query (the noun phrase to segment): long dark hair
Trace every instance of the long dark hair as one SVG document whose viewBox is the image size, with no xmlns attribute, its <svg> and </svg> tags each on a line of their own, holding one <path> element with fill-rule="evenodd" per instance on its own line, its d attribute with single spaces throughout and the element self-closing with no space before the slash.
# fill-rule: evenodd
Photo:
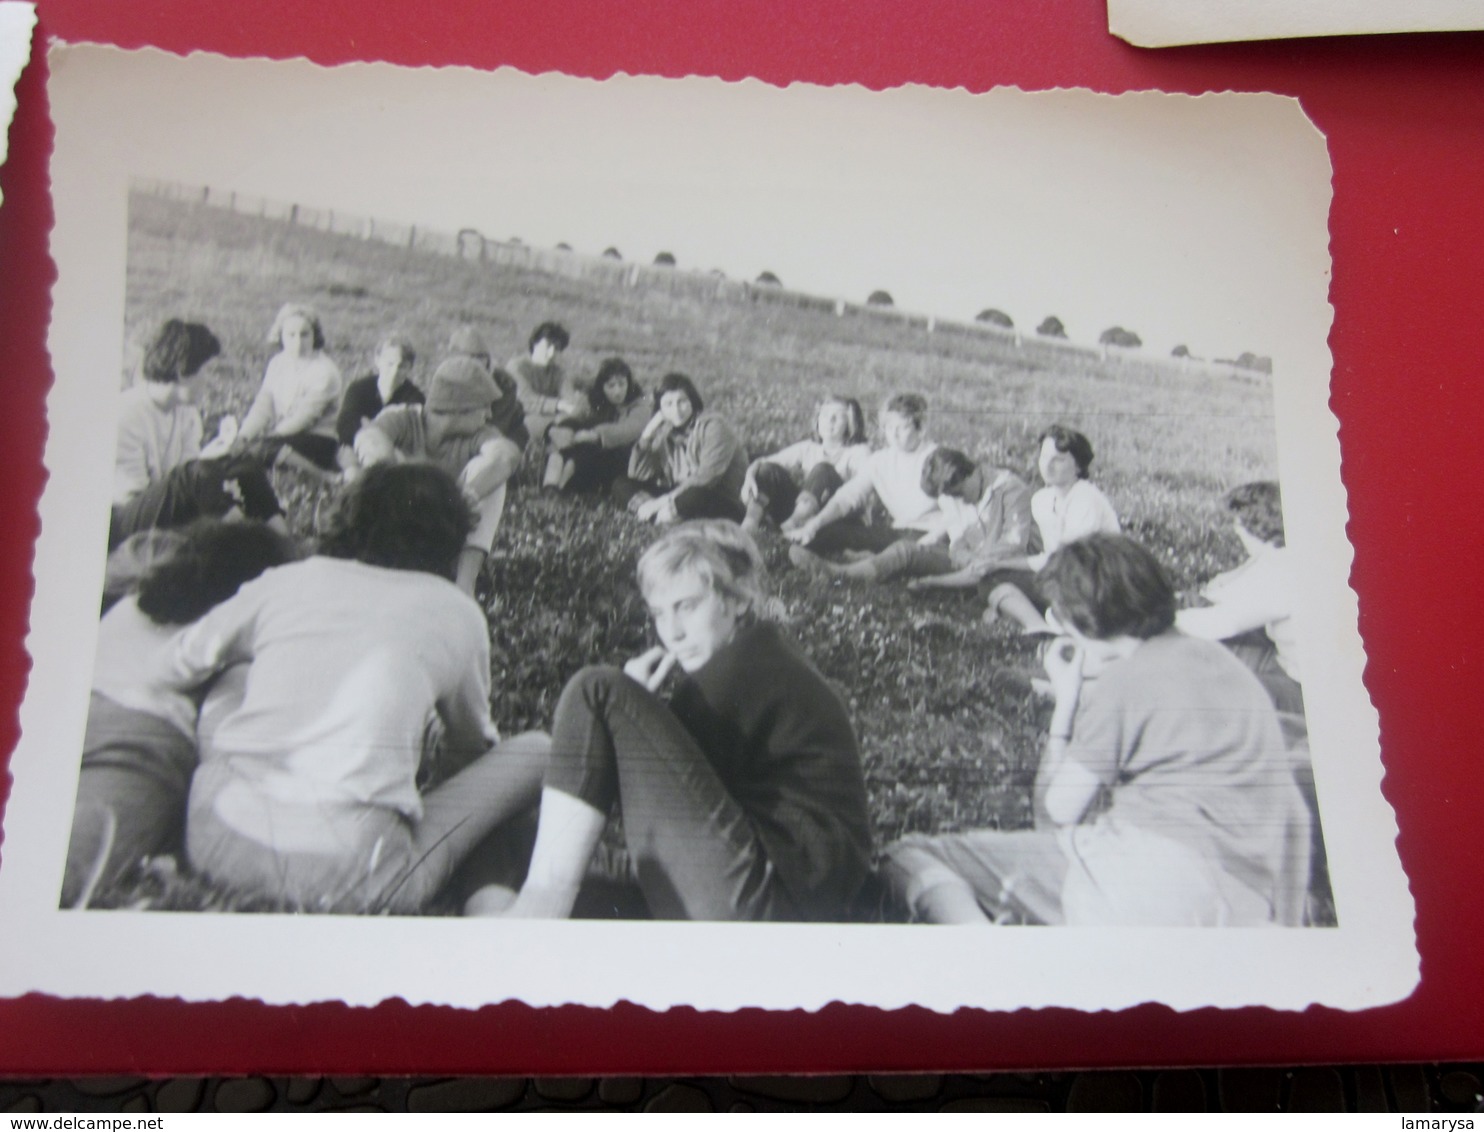
<svg viewBox="0 0 1484 1132">
<path fill-rule="evenodd" d="M 178 546 L 148 569 L 140 584 L 137 599 L 139 609 L 159 625 L 181 625 L 195 621 L 217 605 L 233 596 L 241 586 L 269 569 L 291 561 L 297 556 L 289 538 L 257 522 L 201 519 L 183 529 Z"/>
</svg>

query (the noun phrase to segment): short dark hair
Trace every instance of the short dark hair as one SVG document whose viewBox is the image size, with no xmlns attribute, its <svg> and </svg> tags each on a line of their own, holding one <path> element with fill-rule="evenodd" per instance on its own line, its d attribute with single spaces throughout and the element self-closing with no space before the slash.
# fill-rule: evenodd
<svg viewBox="0 0 1484 1132">
<path fill-rule="evenodd" d="M 634 378 L 631 368 L 622 358 L 611 357 L 604 360 L 600 365 L 592 387 L 595 403 L 603 397 L 602 388 L 613 377 L 621 377 L 625 380 L 626 388 L 621 404 L 627 405 L 640 398 L 644 393 Z"/>
<path fill-rule="evenodd" d="M 936 498 L 956 487 L 973 474 L 977 467 L 972 459 L 959 450 L 939 446 L 931 452 L 924 464 L 920 482 L 923 492 L 931 498 Z"/>
<path fill-rule="evenodd" d="M 146 381 L 161 383 L 173 383 L 196 374 L 209 361 L 221 353 L 220 341 L 205 325 L 171 318 L 160 325 L 145 346 L 141 363 L 141 374 Z"/>
<path fill-rule="evenodd" d="M 1128 536 L 1100 533 L 1072 541 L 1053 552 L 1036 579 L 1058 617 L 1087 637 L 1106 640 L 1124 635 L 1146 640 L 1167 631 L 1174 624 L 1176 604 L 1175 591 L 1165 570 L 1150 552 Z"/>
<path fill-rule="evenodd" d="M 704 404 L 700 394 L 690 377 L 681 372 L 670 372 L 662 378 L 653 395 L 654 408 L 657 412 L 663 395 L 668 392 L 683 391 L 692 406 L 693 414 L 699 416 L 703 410 Z"/>
<path fill-rule="evenodd" d="M 818 416 L 823 407 L 830 404 L 838 404 L 844 407 L 847 413 L 848 423 L 845 443 L 852 444 L 863 442 L 866 436 L 866 426 L 862 406 L 857 398 L 830 394 L 824 397 L 816 409 L 815 419 L 816 423 L 816 439 L 822 439 L 818 434 Z"/>
<path fill-rule="evenodd" d="M 452 580 L 456 575 L 458 560 L 474 523 L 470 507 L 453 477 L 437 466 L 426 464 L 377 464 L 365 470 L 343 495 L 319 547 L 320 554 L 388 568 L 430 573 Z"/>
<path fill-rule="evenodd" d="M 1094 455 L 1093 449 L 1087 437 L 1082 433 L 1055 423 L 1041 433 L 1036 445 L 1038 454 L 1046 439 L 1052 440 L 1057 450 L 1072 455 L 1078 469 L 1078 478 L 1087 478 Z"/>
<path fill-rule="evenodd" d="M 1261 541 L 1279 547 L 1285 546 L 1285 540 L 1280 487 L 1275 481 L 1256 481 L 1234 487 L 1224 498 L 1225 506 L 1249 533 Z"/>
<path fill-rule="evenodd" d="M 201 519 L 182 529 L 180 543 L 146 572 L 139 586 L 137 600 L 140 610 L 159 625 L 180 625 L 195 621 L 217 605 L 233 596 L 241 586 L 269 569 L 290 562 L 297 556 L 290 538 L 258 522 Z"/>
<path fill-rule="evenodd" d="M 569 332 L 559 323 L 552 321 L 545 321 L 536 327 L 532 332 L 528 340 L 528 350 L 533 350 L 538 343 L 544 339 L 550 342 L 557 351 L 563 351 L 568 347 L 570 340 Z"/>
<path fill-rule="evenodd" d="M 899 393 L 890 397 L 883 405 L 882 411 L 894 413 L 908 419 L 917 430 L 922 428 L 928 409 L 926 399 L 918 393 Z"/>
</svg>

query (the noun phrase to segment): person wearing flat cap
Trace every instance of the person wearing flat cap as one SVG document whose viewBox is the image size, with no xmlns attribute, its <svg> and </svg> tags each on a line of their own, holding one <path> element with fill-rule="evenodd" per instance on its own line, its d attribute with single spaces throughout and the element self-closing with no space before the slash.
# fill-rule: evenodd
<svg viewBox="0 0 1484 1132">
<path fill-rule="evenodd" d="M 495 368 L 487 345 L 477 331 L 468 326 L 461 326 L 451 335 L 446 351 L 449 357 L 469 357 L 478 362 L 493 377 L 500 394 L 490 407 L 489 419 L 506 437 L 524 450 L 530 440 L 530 433 L 525 421 L 525 412 L 519 397 L 517 380 L 503 369 Z"/>
<path fill-rule="evenodd" d="M 493 544 L 503 512 L 508 480 L 520 465 L 521 449 L 488 420 L 489 407 L 500 396 L 497 384 L 481 363 L 470 357 L 450 357 L 439 365 L 430 381 L 425 404 L 389 406 L 355 436 L 354 449 L 359 468 L 387 462 L 424 462 L 439 466 L 455 478 L 478 517 L 459 562 L 456 580 L 461 589 L 472 596 L 476 581 Z"/>
</svg>

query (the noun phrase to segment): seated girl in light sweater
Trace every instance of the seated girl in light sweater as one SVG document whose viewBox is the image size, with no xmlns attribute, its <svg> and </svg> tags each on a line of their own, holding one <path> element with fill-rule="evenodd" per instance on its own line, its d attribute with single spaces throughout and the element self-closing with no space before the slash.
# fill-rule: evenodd
<svg viewBox="0 0 1484 1132">
<path fill-rule="evenodd" d="M 294 559 L 293 545 L 284 535 L 258 523 L 201 519 L 171 536 L 173 544 L 145 571 L 137 590 L 116 602 L 100 621 L 91 699 L 62 895 L 62 907 L 85 906 L 95 890 L 115 883 L 146 858 L 178 849 L 183 835 L 187 793 L 197 763 L 196 736 L 199 697 L 194 691 L 159 689 L 147 676 L 171 652 L 185 628 L 264 571 Z"/>
<path fill-rule="evenodd" d="M 569 916 L 586 866 L 613 809 L 621 812 L 626 841 L 649 912 L 657 919 L 826 921 L 846 919 L 871 867 L 865 788 L 856 740 L 844 702 L 787 634 L 762 618 L 761 558 L 754 543 L 735 523 L 714 520 L 682 524 L 661 536 L 638 561 L 639 583 L 660 643 L 623 666 L 585 668 L 569 682 L 556 707 L 550 766 L 542 792 L 537 838 L 527 878 L 511 908 L 508 893 L 494 888 L 474 894 L 469 911 L 553 918 Z M 660 696 L 668 675 L 678 668 L 683 675 L 668 700 Z"/>
<path fill-rule="evenodd" d="M 743 528 L 755 533 L 766 516 L 787 532 L 815 515 L 842 485 L 862 470 L 871 453 L 865 441 L 865 425 L 860 403 L 854 398 L 830 396 L 821 401 L 816 413 L 815 435 L 750 464 L 740 495 L 747 508 Z"/>
<path fill-rule="evenodd" d="M 305 304 L 289 303 L 280 308 L 269 331 L 268 341 L 282 349 L 269 360 L 260 390 L 242 421 L 237 441 L 238 448 L 256 442 L 276 446 L 280 458 L 318 472 L 337 472 L 337 415 L 343 383 L 339 368 L 324 350 L 325 336 L 318 314 Z"/>
<path fill-rule="evenodd" d="M 265 573 L 183 633 L 155 673 L 161 690 L 184 694 L 222 675 L 210 705 L 185 825 L 190 865 L 220 884 L 304 911 L 418 912 L 442 889 L 455 866 L 537 800 L 548 740 L 536 732 L 501 743 L 490 717 L 489 629 L 480 608 L 451 583 L 473 519 L 454 478 L 430 464 L 372 466 L 349 487 L 316 556 Z"/>
<path fill-rule="evenodd" d="M 1259 682 L 1225 648 L 1175 631 L 1175 594 L 1164 570 L 1148 551 L 1124 536 L 1098 533 L 1070 543 L 1053 553 L 1039 577 L 1062 637 L 1053 642 L 1045 661 L 1056 701 L 1033 795 L 1036 829 L 1011 832 L 986 830 L 902 840 L 888 850 L 887 881 L 916 919 L 945 923 L 1025 922 L 1079 926 L 1294 926 L 1303 923 L 1310 873 L 1310 816 L 1294 779 L 1274 709 Z"/>
</svg>

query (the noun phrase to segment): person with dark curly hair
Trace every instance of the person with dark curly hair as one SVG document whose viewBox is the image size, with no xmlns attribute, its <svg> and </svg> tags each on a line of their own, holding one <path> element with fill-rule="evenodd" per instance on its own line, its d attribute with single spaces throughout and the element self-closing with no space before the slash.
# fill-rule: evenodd
<svg viewBox="0 0 1484 1132">
<path fill-rule="evenodd" d="M 118 419 L 109 538 L 110 550 L 139 532 L 180 527 L 202 517 L 223 517 L 235 511 L 283 528 L 282 511 L 262 464 L 250 458 L 229 456 L 236 429 L 226 422 L 221 433 L 203 447 L 204 423 L 195 401 L 204 382 L 204 367 L 221 352 L 220 342 L 205 325 L 172 318 L 158 325 L 145 344 L 134 384 L 123 393 Z"/>
<path fill-rule="evenodd" d="M 255 577 L 294 559 L 294 547 L 286 537 L 258 523 L 201 519 L 173 534 L 169 545 L 144 573 L 135 591 L 119 599 L 101 619 L 72 834 L 62 892 L 62 907 L 83 902 L 84 892 L 112 884 L 146 858 L 180 847 L 187 793 L 197 760 L 195 739 L 199 698 L 194 691 L 159 691 L 144 677 L 174 646 L 183 630 Z"/>
<path fill-rule="evenodd" d="M 627 469 L 631 450 L 651 416 L 651 404 L 628 365 L 622 358 L 612 357 L 603 360 L 589 390 L 583 394 L 581 411 L 558 420 L 547 433 L 548 455 L 542 485 L 573 493 L 607 490 Z"/>
<path fill-rule="evenodd" d="M 1085 926 L 1289 926 L 1302 924 L 1310 875 L 1310 815 L 1292 771 L 1274 707 L 1256 678 L 1221 645 L 1188 637 L 1175 630 L 1175 593 L 1167 575 L 1153 555 L 1126 536 L 1098 532 L 1054 551 L 1039 577 L 1060 635 L 1047 651 L 1045 665 L 1056 701 L 1032 797 L 1037 829 L 1017 832 L 985 831 L 903 839 L 888 849 L 887 881 L 915 918 L 935 922 L 1028 922 Z"/>
<path fill-rule="evenodd" d="M 191 866 L 218 883 L 305 911 L 418 912 L 440 891 L 458 864 L 537 801 L 548 737 L 533 732 L 502 743 L 490 716 L 489 629 L 480 608 L 452 583 L 473 520 L 464 493 L 447 471 L 416 463 L 368 468 L 348 489 L 317 554 L 252 581 L 182 634 L 156 677 L 163 688 L 181 693 L 220 677 L 202 710 L 199 766 L 190 791 L 185 845 Z"/>
</svg>

